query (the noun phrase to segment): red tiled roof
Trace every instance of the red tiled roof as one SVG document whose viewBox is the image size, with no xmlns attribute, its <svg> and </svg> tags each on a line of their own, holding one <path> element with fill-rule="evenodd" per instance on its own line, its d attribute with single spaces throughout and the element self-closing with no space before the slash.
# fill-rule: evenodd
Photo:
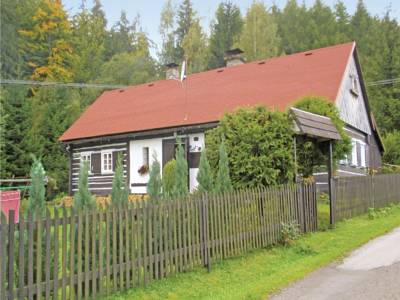
<svg viewBox="0 0 400 300">
<path fill-rule="evenodd" d="M 300 97 L 311 94 L 322 96 L 335 101 L 346 66 L 354 47 L 354 43 L 343 44 L 270 59 L 236 66 L 208 71 L 190 75 L 184 83 L 174 80 L 162 80 L 147 84 L 129 87 L 125 89 L 108 91 L 104 92 L 61 137 L 61 141 L 73 140 L 83 138 L 141 131 L 145 130 L 206 123 L 219 120 L 224 113 L 240 106 L 250 106 L 258 104 L 263 104 L 269 107 L 283 110 Z"/>
</svg>

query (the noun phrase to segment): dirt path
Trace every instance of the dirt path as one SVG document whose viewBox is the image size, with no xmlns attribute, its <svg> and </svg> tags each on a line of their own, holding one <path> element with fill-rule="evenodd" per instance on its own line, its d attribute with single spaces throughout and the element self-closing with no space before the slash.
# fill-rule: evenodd
<svg viewBox="0 0 400 300">
<path fill-rule="evenodd" d="M 304 279 L 293 284 L 284 290 L 279 294 L 271 297 L 272 300 L 303 299 L 312 300 L 316 299 L 321 300 L 327 299 L 342 300 L 346 299 L 356 300 L 361 299 L 365 300 L 370 299 L 400 299 L 400 227 L 383 236 L 373 240 L 356 250 L 344 260 L 342 264 L 334 264 L 316 271 Z"/>
</svg>

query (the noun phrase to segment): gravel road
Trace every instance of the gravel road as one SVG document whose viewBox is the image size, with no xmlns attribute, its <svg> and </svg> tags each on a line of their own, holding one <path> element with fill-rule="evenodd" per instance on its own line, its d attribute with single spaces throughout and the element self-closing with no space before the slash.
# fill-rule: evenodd
<svg viewBox="0 0 400 300">
<path fill-rule="evenodd" d="M 349 300 L 363 300 L 400 299 L 400 227 L 391 232 L 373 240 L 353 252 L 340 264 L 336 263 L 320 269 L 314 272 L 304 279 L 297 282 L 282 291 L 280 294 L 272 296 L 270 299 L 277 300 L 299 299 L 310 300 Z"/>
</svg>

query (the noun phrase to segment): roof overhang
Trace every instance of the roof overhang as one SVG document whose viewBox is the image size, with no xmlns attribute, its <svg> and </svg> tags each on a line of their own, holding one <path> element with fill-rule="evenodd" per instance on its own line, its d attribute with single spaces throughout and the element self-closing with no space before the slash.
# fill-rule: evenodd
<svg viewBox="0 0 400 300">
<path fill-rule="evenodd" d="M 304 135 L 312 137 L 321 141 L 330 140 L 340 140 L 341 138 L 340 134 L 330 118 L 323 116 L 304 111 L 293 107 L 291 107 L 290 110 L 294 120 L 294 131 L 299 135 Z"/>
</svg>

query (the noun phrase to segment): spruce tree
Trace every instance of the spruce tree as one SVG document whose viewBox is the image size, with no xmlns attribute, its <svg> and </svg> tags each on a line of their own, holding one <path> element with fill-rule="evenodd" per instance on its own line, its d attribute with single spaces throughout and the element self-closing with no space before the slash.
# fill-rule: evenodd
<svg viewBox="0 0 400 300">
<path fill-rule="evenodd" d="M 199 170 L 198 174 L 197 175 L 198 186 L 197 190 L 202 193 L 207 192 L 212 192 L 214 187 L 213 178 L 211 168 L 207 158 L 206 150 L 204 149 L 201 153 L 200 159 Z"/>
<path fill-rule="evenodd" d="M 176 158 L 175 179 L 173 191 L 173 197 L 176 198 L 182 198 L 187 196 L 188 194 L 188 166 L 187 161 L 184 154 L 184 150 L 183 148 L 180 140 L 177 141 L 178 145 L 178 146 L 176 150 L 175 160 Z"/>
<path fill-rule="evenodd" d="M 81 165 L 80 168 L 78 186 L 78 191 L 74 194 L 73 208 L 77 210 L 81 209 L 90 208 L 94 206 L 95 202 L 94 198 L 91 194 L 88 187 L 88 162 L 84 161 Z"/>
<path fill-rule="evenodd" d="M 168 198 L 172 197 L 175 184 L 175 177 L 176 161 L 177 160 L 173 159 L 166 163 L 163 169 L 162 180 L 162 193 L 164 198 Z"/>
<path fill-rule="evenodd" d="M 122 157 L 121 155 L 118 155 L 116 166 L 113 179 L 111 196 L 111 200 L 113 205 L 123 205 L 128 203 L 129 191 L 126 181 L 123 174 L 123 170 Z"/>
<path fill-rule="evenodd" d="M 32 155 L 33 162 L 30 173 L 31 180 L 31 184 L 29 192 L 29 199 L 28 212 L 32 212 L 34 219 L 38 218 L 44 215 L 45 211 L 45 171 L 41 163 L 40 159 L 39 159 Z"/>
<path fill-rule="evenodd" d="M 229 173 L 229 165 L 228 156 L 226 151 L 224 138 L 223 138 L 219 147 L 219 166 L 217 174 L 215 186 L 215 190 L 217 193 L 228 192 L 232 190 L 232 185 Z"/>
<path fill-rule="evenodd" d="M 241 15 L 239 7 L 230 2 L 220 3 L 215 14 L 215 18 L 212 23 L 211 28 L 211 33 L 209 47 L 209 52 L 208 68 L 217 68 L 225 65 L 224 56 L 225 51 L 230 50 L 239 40 L 243 25 L 243 21 Z"/>
<path fill-rule="evenodd" d="M 157 158 L 156 153 L 153 153 L 153 162 L 150 168 L 150 176 L 147 189 L 147 192 L 149 196 L 152 201 L 157 202 L 160 200 L 161 196 L 162 185 L 161 178 L 160 168 L 160 164 Z"/>
</svg>

